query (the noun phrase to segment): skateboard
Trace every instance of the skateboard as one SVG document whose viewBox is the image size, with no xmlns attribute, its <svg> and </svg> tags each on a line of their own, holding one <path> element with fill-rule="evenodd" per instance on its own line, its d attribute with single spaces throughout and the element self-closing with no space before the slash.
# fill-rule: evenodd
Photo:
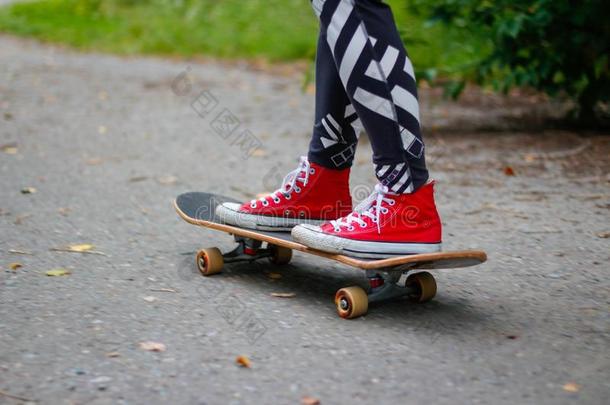
<svg viewBox="0 0 610 405">
<path fill-rule="evenodd" d="M 214 194 L 201 192 L 189 192 L 178 196 L 174 202 L 175 209 L 181 218 L 189 223 L 233 235 L 237 246 L 231 251 L 223 254 L 218 248 L 203 248 L 196 253 L 196 264 L 200 272 L 205 276 L 216 274 L 222 270 L 224 263 L 249 262 L 266 258 L 275 265 L 287 264 L 291 260 L 293 250 L 336 261 L 365 271 L 369 287 L 367 291 L 358 285 L 339 289 L 335 295 L 335 303 L 338 315 L 343 318 L 353 318 L 366 314 L 370 303 L 405 297 L 414 302 L 427 302 L 435 296 L 437 289 L 435 278 L 428 270 L 470 267 L 486 262 L 486 253 L 482 251 L 468 250 L 409 255 L 380 259 L 363 259 L 311 249 L 293 240 L 290 233 L 247 229 L 222 223 L 215 215 L 216 206 L 225 202 L 238 202 L 233 199 Z"/>
</svg>

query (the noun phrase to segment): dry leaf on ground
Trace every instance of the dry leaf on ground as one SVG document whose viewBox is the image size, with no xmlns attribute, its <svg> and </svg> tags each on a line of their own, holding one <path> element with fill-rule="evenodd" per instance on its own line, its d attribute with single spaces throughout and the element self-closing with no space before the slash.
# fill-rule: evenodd
<svg viewBox="0 0 610 405">
<path fill-rule="evenodd" d="M 8 145 L 3 145 L 0 149 L 3 152 L 7 154 L 14 155 L 18 153 L 18 149 L 16 144 L 6 144 Z"/>
<path fill-rule="evenodd" d="M 57 268 L 47 271 L 46 274 L 47 276 L 54 277 L 63 276 L 71 274 L 71 273 L 69 270 L 61 268 Z"/>
<path fill-rule="evenodd" d="M 92 250 L 94 249 L 94 245 L 86 243 L 87 244 L 75 244 L 69 245 L 62 247 L 51 248 L 50 251 L 66 252 L 79 253 L 96 254 L 105 256 L 105 253 L 98 251 Z"/>
<path fill-rule="evenodd" d="M 110 353 L 106 353 L 106 357 L 113 358 L 120 357 L 120 353 L 118 352 L 108 352 Z"/>
<path fill-rule="evenodd" d="M 250 359 L 247 356 L 241 355 L 236 358 L 236 363 L 240 366 L 245 368 L 249 368 L 251 367 L 251 363 Z"/>
<path fill-rule="evenodd" d="M 37 192 L 36 188 L 32 187 L 25 187 L 21 189 L 21 193 L 24 194 L 32 194 Z"/>
<path fill-rule="evenodd" d="M 278 273 L 270 273 L 269 272 L 268 277 L 274 280 L 282 278 L 282 274 Z"/>
<path fill-rule="evenodd" d="M 274 297 L 283 298 L 292 298 L 296 296 L 296 294 L 294 293 L 272 293 L 270 294 Z"/>
<path fill-rule="evenodd" d="M 22 250 L 14 249 L 9 249 L 8 252 L 14 254 L 31 255 L 33 253 Z"/>
<path fill-rule="evenodd" d="M 157 301 L 157 298 L 153 296 L 146 296 L 142 298 L 144 299 L 143 300 L 150 303 Z"/>
<path fill-rule="evenodd" d="M 91 244 L 76 244 L 72 245 L 68 245 L 65 249 L 75 252 L 83 252 L 90 251 L 95 247 Z"/>
<path fill-rule="evenodd" d="M 316 398 L 308 396 L 306 396 L 302 398 L 301 403 L 303 405 L 320 405 L 320 400 Z"/>
<path fill-rule="evenodd" d="M 581 386 L 578 384 L 573 382 L 569 382 L 565 384 L 564 383 L 563 390 L 565 391 L 574 393 L 579 391 Z"/>
<path fill-rule="evenodd" d="M 166 347 L 163 343 L 150 341 L 146 341 L 144 342 L 140 342 L 139 345 L 140 349 L 148 351 L 157 352 L 162 352 L 166 351 Z"/>
<path fill-rule="evenodd" d="M 16 262 L 9 264 L 9 268 L 12 270 L 18 270 L 16 269 L 20 268 L 24 266 L 20 263 Z"/>
<path fill-rule="evenodd" d="M 610 232 L 600 232 L 602 233 L 597 233 L 597 235 L 600 239 L 601 238 L 607 239 L 605 238 L 610 238 Z"/>
<path fill-rule="evenodd" d="M 510 166 L 506 166 L 504 169 L 504 174 L 508 176 L 515 176 L 515 172 L 513 168 Z"/>
</svg>

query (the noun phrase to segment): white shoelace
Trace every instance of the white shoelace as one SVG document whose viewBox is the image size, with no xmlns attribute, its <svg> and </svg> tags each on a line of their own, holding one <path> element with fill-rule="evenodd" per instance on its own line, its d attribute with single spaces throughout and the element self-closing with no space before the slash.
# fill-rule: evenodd
<svg viewBox="0 0 610 405">
<path fill-rule="evenodd" d="M 377 184 L 373 192 L 368 197 L 355 207 L 354 211 L 345 217 L 334 220 L 330 222 L 336 232 L 340 231 L 341 227 L 346 227 L 350 231 L 355 229 L 352 223 L 355 222 L 362 228 L 366 228 L 367 224 L 362 218 L 367 217 L 377 224 L 378 235 L 380 232 L 380 213 L 385 215 L 388 211 L 388 208 L 382 205 L 384 202 L 392 206 L 395 204 L 395 200 L 388 197 L 389 189 L 388 187 L 381 184 Z"/>
<path fill-rule="evenodd" d="M 315 169 L 311 168 L 306 156 L 302 156 L 300 159 L 298 168 L 292 171 L 285 176 L 282 182 L 282 187 L 269 194 L 258 199 L 254 199 L 250 201 L 251 208 L 257 208 L 257 203 L 259 200 L 264 207 L 269 205 L 267 198 L 271 197 L 276 205 L 281 201 L 279 195 L 283 194 L 286 199 L 289 200 L 293 191 L 297 193 L 301 193 L 301 188 L 297 185 L 297 181 L 302 183 L 303 187 L 307 186 L 310 174 L 315 173 Z M 304 172 L 304 176 L 300 175 Z"/>
</svg>

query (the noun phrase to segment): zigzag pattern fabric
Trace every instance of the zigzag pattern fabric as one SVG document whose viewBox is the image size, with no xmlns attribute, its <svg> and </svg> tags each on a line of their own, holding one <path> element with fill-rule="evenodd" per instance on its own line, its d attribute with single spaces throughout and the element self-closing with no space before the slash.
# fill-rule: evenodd
<svg viewBox="0 0 610 405">
<path fill-rule="evenodd" d="M 368 135 L 372 145 L 376 174 L 380 182 L 396 193 L 411 193 L 428 181 L 428 172 L 426 168 L 414 69 L 396 27 L 390 7 L 380 0 L 312 0 L 313 9 L 321 21 L 316 63 L 316 115 L 309 155 L 309 160 L 327 167 L 345 168 L 351 166 L 360 132 L 364 129 Z"/>
</svg>

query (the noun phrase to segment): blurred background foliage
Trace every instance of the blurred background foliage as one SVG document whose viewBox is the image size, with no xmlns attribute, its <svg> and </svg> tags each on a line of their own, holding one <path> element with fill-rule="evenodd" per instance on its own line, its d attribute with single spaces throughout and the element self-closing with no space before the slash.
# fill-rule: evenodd
<svg viewBox="0 0 610 405">
<path fill-rule="evenodd" d="M 579 122 L 585 125 L 596 125 L 608 117 L 608 102 L 610 98 L 610 0 L 447 0 L 409 0 L 409 9 L 417 15 L 425 16 L 430 24 L 439 22 L 446 26 L 468 30 L 473 27 L 490 42 L 490 52 L 481 56 L 479 61 L 471 70 L 466 69 L 452 87 L 454 95 L 458 94 L 466 78 L 473 79 L 482 84 L 490 84 L 497 90 L 505 92 L 516 86 L 534 88 L 551 96 L 561 96 L 573 99 L 578 106 L 574 113 Z"/>
<path fill-rule="evenodd" d="M 402 36 L 415 63 L 419 80 L 444 86 L 447 95 L 457 97 L 469 80 L 505 92 L 516 86 L 531 87 L 553 96 L 573 98 L 580 107 L 574 112 L 581 121 L 590 121 L 606 114 L 610 83 L 608 61 L 610 37 L 608 19 L 608 0 L 386 0 L 392 7 Z M 226 58 L 263 58 L 272 61 L 310 60 L 314 58 L 318 23 L 307 0 L 38 0 L 0 8 L 0 30 L 47 41 L 67 44 L 81 49 L 106 51 L 124 54 L 153 54 L 187 56 L 205 55 Z"/>
</svg>

